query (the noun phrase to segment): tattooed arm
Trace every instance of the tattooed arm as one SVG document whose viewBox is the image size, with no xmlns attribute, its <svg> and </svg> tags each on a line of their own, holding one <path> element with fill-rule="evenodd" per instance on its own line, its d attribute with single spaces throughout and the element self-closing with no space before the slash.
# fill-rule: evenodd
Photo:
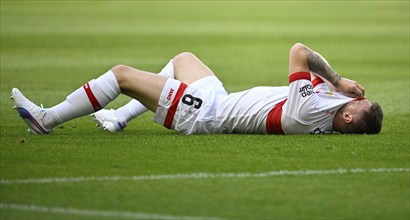
<svg viewBox="0 0 410 220">
<path fill-rule="evenodd" d="M 337 88 L 341 79 L 341 76 L 334 71 L 323 57 L 319 54 L 313 51 L 306 47 L 304 49 L 306 53 L 306 57 L 310 71 L 315 73 L 317 75 L 325 79 Z"/>
<path fill-rule="evenodd" d="M 313 51 L 309 48 L 302 44 L 298 43 L 292 47 L 290 54 L 290 59 L 289 74 L 296 72 L 302 71 L 309 72 L 313 73 L 329 82 L 336 88 L 342 92 L 346 95 L 352 97 L 356 97 L 363 98 L 365 90 L 361 85 L 354 81 L 342 77 L 334 71 L 323 57 L 319 54 Z"/>
<path fill-rule="evenodd" d="M 331 90 L 331 91 L 335 91 L 340 92 L 336 87 L 327 80 L 322 77 L 318 77 L 320 76 L 311 70 L 310 73 L 311 71 L 311 81 L 314 82 L 312 81 L 316 78 L 321 78 L 327 85 Z M 321 57 L 326 64 L 330 66 L 328 62 L 324 57 L 319 54 L 319 53 L 316 52 L 314 53 Z"/>
</svg>

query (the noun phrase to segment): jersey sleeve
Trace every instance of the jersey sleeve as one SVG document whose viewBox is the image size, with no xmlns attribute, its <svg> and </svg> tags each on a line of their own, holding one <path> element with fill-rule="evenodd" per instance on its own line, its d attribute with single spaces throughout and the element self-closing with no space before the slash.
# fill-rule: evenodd
<svg viewBox="0 0 410 220">
<path fill-rule="evenodd" d="M 329 86 L 320 78 L 318 77 L 313 80 L 312 81 L 313 91 L 317 93 L 320 92 L 321 92 L 325 93 L 330 91 L 330 90 Z"/>
<path fill-rule="evenodd" d="M 307 124 L 309 123 L 309 118 L 311 114 L 315 112 L 315 108 L 316 104 L 319 100 L 319 97 L 313 89 L 314 87 L 311 81 L 310 74 L 309 72 L 298 72 L 290 75 L 289 78 L 289 90 L 288 99 L 286 103 L 283 108 L 283 113 L 292 118 L 302 123 Z"/>
</svg>

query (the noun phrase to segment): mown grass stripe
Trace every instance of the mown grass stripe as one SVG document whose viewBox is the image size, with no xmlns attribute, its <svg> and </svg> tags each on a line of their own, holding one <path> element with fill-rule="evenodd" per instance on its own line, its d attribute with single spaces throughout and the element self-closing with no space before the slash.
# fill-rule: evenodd
<svg viewBox="0 0 410 220">
<path fill-rule="evenodd" d="M 222 219 L 218 218 L 210 217 L 212 218 L 205 217 L 183 216 L 179 216 L 156 214 L 152 214 L 137 212 L 108 211 L 104 210 L 96 210 L 76 209 L 72 208 L 52 207 L 48 207 L 32 205 L 24 204 L 16 204 L 0 203 L 0 209 L 8 209 L 24 211 L 39 212 L 52 213 L 70 215 L 75 215 L 97 217 L 115 218 L 138 219 L 180 219 L 184 220 L 199 219 Z"/>
<path fill-rule="evenodd" d="M 222 178 L 249 178 L 254 177 L 258 178 L 276 176 L 295 176 L 318 175 L 322 175 L 363 173 L 387 173 L 410 172 L 410 168 L 358 168 L 344 169 L 329 170 L 283 170 L 266 172 L 256 173 L 202 173 L 178 174 L 153 175 L 139 176 L 112 176 L 90 177 L 74 177 L 60 178 L 56 177 L 52 178 L 27 179 L 5 180 L 0 180 L 0 185 L 27 184 L 41 184 L 54 183 L 77 182 L 89 182 L 94 181 L 98 182 L 113 181 L 120 181 L 129 180 L 136 181 L 170 179 L 199 179 Z"/>
</svg>

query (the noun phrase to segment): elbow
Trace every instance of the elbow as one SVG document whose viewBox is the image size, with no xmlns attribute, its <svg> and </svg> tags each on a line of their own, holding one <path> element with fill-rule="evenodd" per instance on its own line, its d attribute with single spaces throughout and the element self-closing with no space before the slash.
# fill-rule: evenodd
<svg viewBox="0 0 410 220">
<path fill-rule="evenodd" d="M 301 43 L 295 43 L 292 47 L 290 51 L 291 54 L 299 54 L 304 53 L 304 52 L 307 47 Z"/>
<path fill-rule="evenodd" d="M 292 74 L 296 72 L 308 72 L 311 70 L 310 69 L 307 62 L 307 57 L 309 50 L 306 46 L 300 43 L 295 43 L 290 50 L 289 65 L 289 74 Z"/>
<path fill-rule="evenodd" d="M 292 65 L 296 65 L 299 63 L 304 63 L 306 62 L 306 58 L 307 50 L 306 52 L 307 47 L 304 45 L 300 43 L 295 43 L 290 50 L 290 60 L 292 64 Z"/>
</svg>

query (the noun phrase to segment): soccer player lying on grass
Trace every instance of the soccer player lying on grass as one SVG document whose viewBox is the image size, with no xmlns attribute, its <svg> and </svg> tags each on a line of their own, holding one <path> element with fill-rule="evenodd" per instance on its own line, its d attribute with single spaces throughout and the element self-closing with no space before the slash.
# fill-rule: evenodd
<svg viewBox="0 0 410 220">
<path fill-rule="evenodd" d="M 122 65 L 116 66 L 96 79 L 90 81 L 69 95 L 62 103 L 47 109 L 37 106 L 27 99 L 18 89 L 14 88 L 11 97 L 20 115 L 28 125 L 31 132 L 38 134 L 48 134 L 58 125 L 69 120 L 95 112 L 92 116 L 103 129 L 115 132 L 124 128 L 130 120 L 149 110 L 155 112 L 154 120 L 168 128 L 184 134 L 244 133 L 257 134 L 306 134 L 327 133 L 335 131 L 342 133 L 363 133 L 372 134 L 381 132 L 383 114 L 379 105 L 368 101 L 364 96 L 365 91 L 363 87 L 354 81 L 342 77 L 333 70 L 322 56 L 301 44 L 297 43 L 290 49 L 289 72 L 289 86 L 279 87 L 256 87 L 245 91 L 228 94 L 223 85 L 210 69 L 191 53 L 181 53 L 174 57 L 158 75 Z M 100 110 L 117 97 L 121 92 L 135 99 L 117 110 Z"/>
</svg>

